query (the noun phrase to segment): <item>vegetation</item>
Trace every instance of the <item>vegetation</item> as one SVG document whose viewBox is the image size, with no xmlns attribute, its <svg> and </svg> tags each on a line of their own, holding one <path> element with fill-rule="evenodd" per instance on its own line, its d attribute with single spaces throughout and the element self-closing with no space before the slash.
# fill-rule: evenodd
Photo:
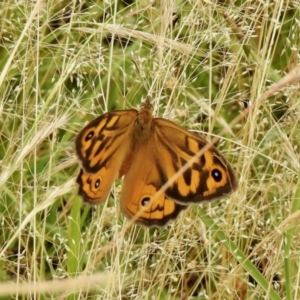
<svg viewBox="0 0 300 300">
<path fill-rule="evenodd" d="M 198 1 L 102 1 L 98 0 L 80 1 L 22 1 L 7 0 L 0 4 L 0 134 L 0 295 L 1 299 L 291 299 L 299 299 L 299 206 L 300 202 L 299 159 L 299 54 L 300 2 L 280 0 Z M 239 189 L 229 197 L 215 202 L 192 206 L 181 214 L 177 221 L 164 228 L 146 228 L 130 224 L 120 212 L 118 198 L 122 181 L 116 181 L 109 199 L 103 204 L 94 208 L 83 204 L 74 181 L 80 168 L 74 152 L 74 138 L 83 125 L 105 111 L 137 107 L 148 95 L 153 101 L 156 116 L 164 117 L 211 140 L 216 136 L 221 137 L 217 146 L 235 169 L 239 182 Z"/>
</svg>

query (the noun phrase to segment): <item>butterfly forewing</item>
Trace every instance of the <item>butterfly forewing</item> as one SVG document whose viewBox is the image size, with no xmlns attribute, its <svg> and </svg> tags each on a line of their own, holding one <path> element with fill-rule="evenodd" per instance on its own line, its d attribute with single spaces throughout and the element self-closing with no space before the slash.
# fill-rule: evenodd
<svg viewBox="0 0 300 300">
<path fill-rule="evenodd" d="M 76 138 L 76 152 L 82 163 L 83 170 L 81 170 L 77 178 L 79 189 L 78 193 L 83 197 L 84 201 L 94 204 L 105 200 L 109 193 L 112 185 L 116 177 L 127 154 L 129 153 L 131 145 L 128 141 L 132 132 L 132 125 L 137 115 L 137 110 L 125 110 L 119 111 L 109 112 L 97 118 L 90 123 L 80 132 Z"/>
<path fill-rule="evenodd" d="M 76 148 L 76 152 L 80 160 L 85 171 L 89 173 L 95 173 L 101 169 L 107 163 L 120 147 L 124 146 L 124 141 L 132 131 L 133 122 L 138 113 L 136 110 L 124 110 L 122 111 L 115 111 L 106 113 L 89 123 L 77 136 L 75 142 Z"/>
<path fill-rule="evenodd" d="M 155 132 L 157 139 L 158 150 L 155 159 L 159 161 L 160 175 L 165 183 L 179 170 L 186 164 L 190 164 L 188 170 L 178 177 L 175 181 L 166 191 L 167 196 L 182 204 L 186 204 L 216 199 L 226 196 L 235 190 L 237 186 L 236 178 L 232 169 L 225 159 L 212 144 L 211 144 L 197 160 L 191 163 L 192 158 L 203 149 L 208 146 L 208 142 L 200 137 L 178 126 L 174 123 L 164 119 L 158 118 L 154 120 L 155 124 Z"/>
</svg>

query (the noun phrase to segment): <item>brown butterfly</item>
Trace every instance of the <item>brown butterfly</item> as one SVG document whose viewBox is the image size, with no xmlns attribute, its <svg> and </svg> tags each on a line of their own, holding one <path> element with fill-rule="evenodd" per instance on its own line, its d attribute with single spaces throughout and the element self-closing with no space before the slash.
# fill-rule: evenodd
<svg viewBox="0 0 300 300">
<path fill-rule="evenodd" d="M 136 223 L 147 226 L 164 226 L 168 221 L 176 218 L 182 209 L 186 209 L 188 204 L 221 198 L 233 192 L 237 186 L 236 178 L 230 165 L 214 146 L 210 145 L 206 151 L 181 175 L 174 182 L 170 184 L 164 193 L 154 196 L 159 189 L 170 180 L 170 178 L 208 144 L 206 140 L 184 129 L 172 122 L 162 118 L 154 118 L 152 114 L 153 107 L 147 99 L 141 106 L 140 110 L 120 110 L 108 112 L 91 121 L 76 137 L 76 152 L 82 164 L 82 169 L 78 176 L 79 194 L 86 203 L 95 204 L 105 201 L 108 196 L 112 185 L 117 176 L 124 177 L 120 198 L 121 210 L 130 220 L 133 216 Z"/>
</svg>

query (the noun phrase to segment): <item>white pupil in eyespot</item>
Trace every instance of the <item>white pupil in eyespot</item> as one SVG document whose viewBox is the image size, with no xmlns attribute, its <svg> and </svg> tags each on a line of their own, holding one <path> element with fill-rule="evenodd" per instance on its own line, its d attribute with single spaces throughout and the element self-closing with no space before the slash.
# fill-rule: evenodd
<svg viewBox="0 0 300 300">
<path fill-rule="evenodd" d="M 151 198 L 147 197 L 143 199 L 142 200 L 141 202 L 142 206 L 147 206 L 150 200 L 150 199 Z"/>
</svg>

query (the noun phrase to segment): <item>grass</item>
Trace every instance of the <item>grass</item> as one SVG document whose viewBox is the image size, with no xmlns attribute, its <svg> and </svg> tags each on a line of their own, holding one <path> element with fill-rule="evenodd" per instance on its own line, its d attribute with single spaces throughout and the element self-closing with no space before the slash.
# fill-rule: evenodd
<svg viewBox="0 0 300 300">
<path fill-rule="evenodd" d="M 94 1 L 9 1 L 1 3 L 0 66 L 0 120 L 1 124 L 0 149 L 0 295 L 1 299 L 223 299 L 299 299 L 299 198 L 299 70 L 293 71 L 299 61 L 299 1 L 158 1 L 154 2 Z M 108 201 L 94 208 L 84 205 L 77 195 L 75 180 L 79 167 L 74 151 L 74 136 L 88 121 L 108 110 L 137 107 L 146 96 L 150 96 L 156 108 L 156 116 L 165 117 L 188 129 L 206 136 L 208 140 L 222 136 L 217 146 L 235 168 L 239 183 L 238 190 L 225 199 L 198 206 L 194 205 L 180 215 L 177 221 L 164 228 L 146 228 L 130 224 L 120 212 L 118 200 L 121 181 L 116 181 Z"/>
</svg>

